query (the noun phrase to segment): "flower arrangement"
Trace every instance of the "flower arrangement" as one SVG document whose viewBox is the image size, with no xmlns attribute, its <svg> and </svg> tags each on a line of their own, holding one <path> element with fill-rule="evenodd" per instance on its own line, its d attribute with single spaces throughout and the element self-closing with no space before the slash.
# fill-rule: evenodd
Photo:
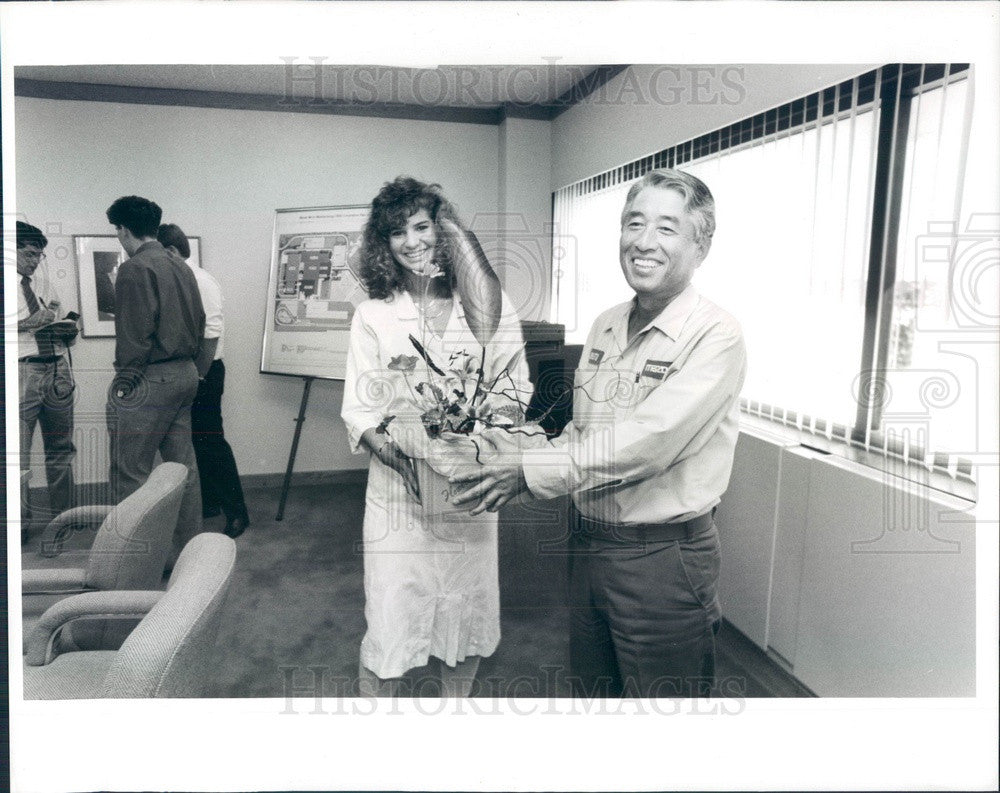
<svg viewBox="0 0 1000 793">
<path fill-rule="evenodd" d="M 485 358 L 485 348 L 478 359 L 465 351 L 453 353 L 445 366 L 438 365 L 420 342 L 411 334 L 409 339 L 418 355 L 399 355 L 392 358 L 387 368 L 401 373 L 420 412 L 420 420 L 427 435 L 431 440 L 457 436 L 469 436 L 476 450 L 476 459 L 479 463 L 480 445 L 470 436 L 480 436 L 489 428 L 512 432 L 523 420 L 524 409 L 508 372 L 502 372 L 490 382 L 485 382 L 481 361 Z M 412 383 L 420 359 L 425 363 L 427 379 Z M 376 432 L 390 434 L 387 427 L 397 417 L 390 415 L 384 417 Z"/>
</svg>

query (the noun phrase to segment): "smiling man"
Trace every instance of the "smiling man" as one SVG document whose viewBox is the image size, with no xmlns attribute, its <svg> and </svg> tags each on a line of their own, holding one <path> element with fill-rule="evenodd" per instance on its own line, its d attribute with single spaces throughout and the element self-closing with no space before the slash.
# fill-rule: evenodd
<svg viewBox="0 0 1000 793">
<path fill-rule="evenodd" d="M 715 228 L 714 199 L 704 182 L 676 169 L 649 172 L 630 189 L 621 218 L 620 266 L 635 298 L 601 314 L 591 328 L 576 377 L 573 422 L 548 446 L 521 452 L 519 465 L 489 465 L 451 479 L 457 484 L 473 484 L 455 502 L 474 504 L 473 513 L 496 510 L 524 490 L 541 499 L 572 493 L 573 509 L 570 545 L 570 659 L 574 690 L 587 696 L 707 696 L 714 680 L 714 638 L 722 618 L 716 590 L 721 552 L 712 513 L 728 485 L 738 431 L 738 397 L 746 371 L 746 350 L 738 321 L 697 293 L 690 280 L 708 253 Z"/>
</svg>

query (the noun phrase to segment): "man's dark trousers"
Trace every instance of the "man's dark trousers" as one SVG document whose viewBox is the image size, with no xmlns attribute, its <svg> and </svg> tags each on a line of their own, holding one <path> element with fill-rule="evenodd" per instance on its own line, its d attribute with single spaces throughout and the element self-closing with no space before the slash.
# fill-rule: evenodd
<svg viewBox="0 0 1000 793">
<path fill-rule="evenodd" d="M 684 540 L 632 542 L 595 537 L 574 527 L 569 546 L 570 663 L 573 688 L 581 696 L 671 697 L 708 696 L 715 678 L 715 636 L 722 621 L 716 590 L 721 558 L 718 535 L 713 522 L 707 530 Z"/>
<path fill-rule="evenodd" d="M 247 520 L 247 511 L 236 463 L 232 450 L 224 436 L 221 403 L 224 390 L 225 369 L 222 359 L 213 362 L 204 379 L 200 382 L 192 408 L 192 437 L 199 471 L 204 518 L 215 515 L 221 510 L 228 519 Z"/>
</svg>

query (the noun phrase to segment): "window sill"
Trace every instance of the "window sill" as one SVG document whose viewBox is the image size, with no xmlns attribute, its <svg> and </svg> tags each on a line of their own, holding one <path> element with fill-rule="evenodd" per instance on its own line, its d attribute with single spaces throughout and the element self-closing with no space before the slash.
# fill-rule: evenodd
<svg viewBox="0 0 1000 793">
<path fill-rule="evenodd" d="M 740 430 L 788 446 L 800 446 L 823 455 L 828 455 L 835 460 L 851 463 L 955 497 L 975 505 L 978 496 L 976 483 L 969 479 L 953 477 L 946 473 L 888 455 L 856 447 L 842 441 L 815 434 L 775 421 L 741 412 L 740 417 Z"/>
</svg>

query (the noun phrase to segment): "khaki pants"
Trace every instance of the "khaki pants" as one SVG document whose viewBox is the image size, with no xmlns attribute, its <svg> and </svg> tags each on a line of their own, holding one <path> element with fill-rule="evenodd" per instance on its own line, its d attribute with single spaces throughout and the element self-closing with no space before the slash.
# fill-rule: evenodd
<svg viewBox="0 0 1000 793">
<path fill-rule="evenodd" d="M 19 362 L 19 397 L 20 467 L 22 472 L 29 470 L 33 436 L 36 425 L 40 426 L 43 444 L 48 495 L 48 512 L 30 503 L 27 477 L 22 477 L 21 493 L 22 521 L 26 527 L 41 512 L 49 519 L 72 507 L 74 485 L 72 465 L 76 450 L 73 441 L 73 408 L 75 384 L 70 366 L 64 355 L 50 363 Z"/>
<path fill-rule="evenodd" d="M 152 470 L 157 451 L 164 462 L 179 462 L 189 467 L 171 559 L 176 558 L 186 541 L 201 531 L 201 500 L 198 471 L 191 435 L 191 408 L 198 386 L 198 376 L 193 360 L 187 359 L 149 365 L 141 375 L 135 388 L 123 394 L 114 380 L 109 389 L 106 412 L 110 446 L 110 466 L 109 477 L 114 503 L 119 503 L 138 489 L 146 480 Z"/>
</svg>

